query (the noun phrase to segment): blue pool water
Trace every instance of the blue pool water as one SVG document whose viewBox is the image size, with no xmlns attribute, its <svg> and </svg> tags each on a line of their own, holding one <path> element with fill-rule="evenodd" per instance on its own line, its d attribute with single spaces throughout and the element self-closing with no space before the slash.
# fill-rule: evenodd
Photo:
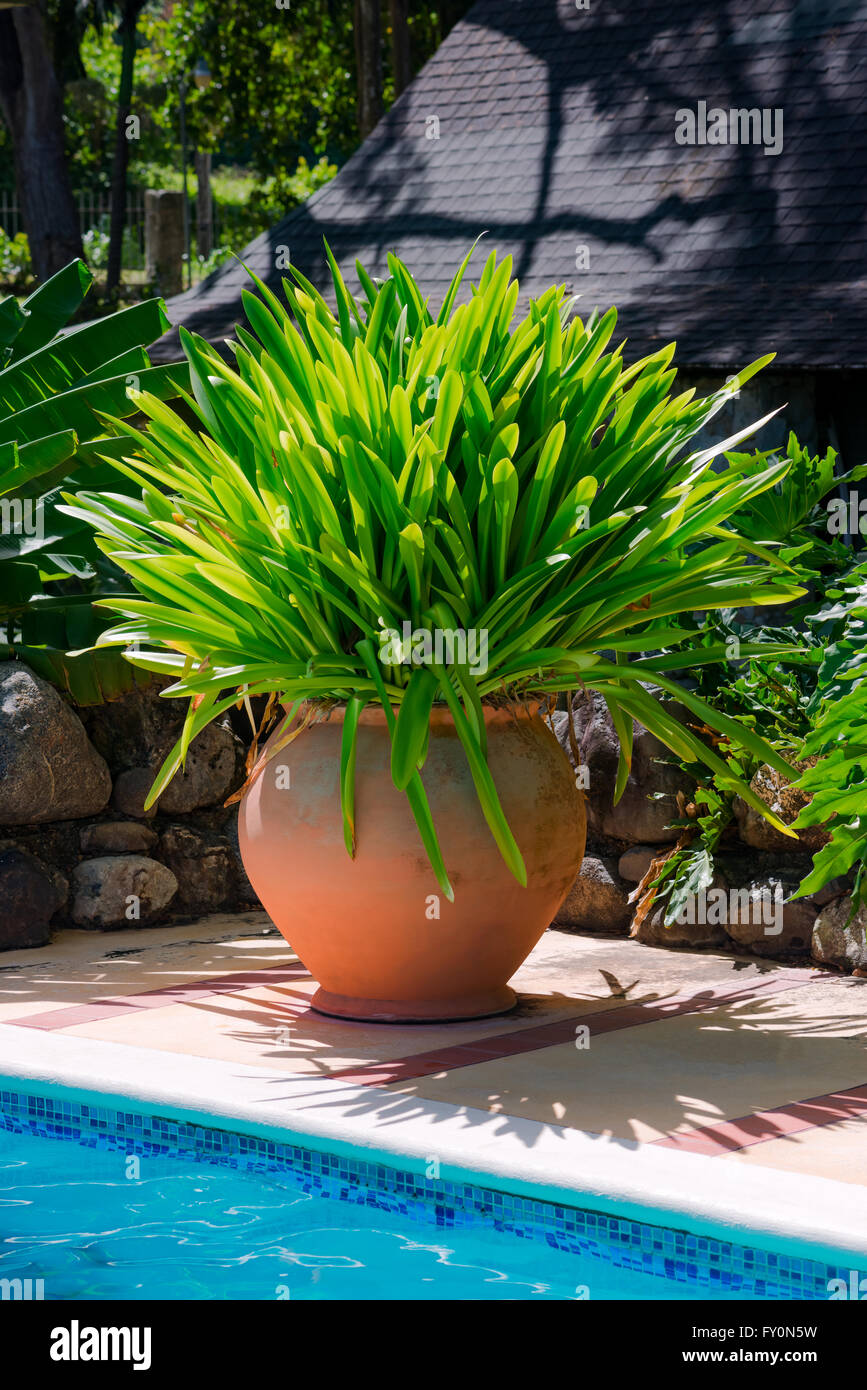
<svg viewBox="0 0 867 1390">
<path fill-rule="evenodd" d="M 0 1280 L 33 1280 L 45 1300 L 160 1299 L 442 1299 L 481 1300 L 827 1298 L 827 1279 L 848 1276 L 848 1269 L 766 1252 L 647 1224 L 515 1197 L 473 1185 L 440 1181 L 371 1161 L 318 1153 L 290 1141 L 278 1143 L 185 1122 L 104 1109 L 98 1096 L 82 1102 L 35 1098 L 0 1088 Z"/>
<path fill-rule="evenodd" d="M 521 1240 L 506 1242 L 497 1232 L 480 1228 L 436 1230 L 370 1207 L 353 1206 L 298 1190 L 289 1176 L 251 1174 L 158 1158 L 143 1158 L 139 1179 L 126 1179 L 122 1155 L 87 1151 L 30 1136 L 0 1135 L 0 1277 L 43 1278 L 45 1299 L 271 1299 L 288 1294 L 291 1299 L 484 1299 L 575 1298 L 577 1284 L 587 1284 L 592 1297 L 659 1298 L 662 1280 Z"/>
</svg>

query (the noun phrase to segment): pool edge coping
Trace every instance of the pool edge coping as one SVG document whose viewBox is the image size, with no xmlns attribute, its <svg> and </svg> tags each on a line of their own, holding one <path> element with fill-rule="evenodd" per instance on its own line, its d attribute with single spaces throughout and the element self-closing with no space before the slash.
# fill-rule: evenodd
<svg viewBox="0 0 867 1390">
<path fill-rule="evenodd" d="M 438 1160 L 440 1176 L 557 1204 L 586 1208 L 659 1226 L 660 1218 L 705 1236 L 802 1256 L 837 1264 L 841 1254 L 862 1260 L 867 1253 L 867 1188 L 827 1178 L 725 1160 L 466 1107 L 379 1087 L 305 1075 L 289 1075 L 248 1065 L 68 1035 L 27 1033 L 0 1023 L 0 1073 L 31 1094 L 98 1093 L 108 1109 L 158 1113 L 211 1128 L 228 1128 L 284 1141 L 293 1134 L 309 1148 L 341 1153 L 414 1170 Z"/>
</svg>

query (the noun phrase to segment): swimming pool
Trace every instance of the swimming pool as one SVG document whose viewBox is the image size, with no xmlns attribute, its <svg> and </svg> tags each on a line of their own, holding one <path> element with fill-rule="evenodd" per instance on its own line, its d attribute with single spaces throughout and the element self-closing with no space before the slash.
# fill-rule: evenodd
<svg viewBox="0 0 867 1390">
<path fill-rule="evenodd" d="M 802 1255 L 769 1251 L 671 1228 L 663 1214 L 659 1225 L 513 1195 L 473 1183 L 447 1182 L 424 1168 L 403 1169 L 364 1156 L 332 1155 L 286 1138 L 268 1139 L 183 1120 L 109 1108 L 97 1094 L 76 1100 L 27 1093 L 19 1081 L 0 1084 L 0 1287 L 3 1296 L 66 1300 L 141 1299 L 353 1300 L 784 1299 L 827 1299 L 830 1279 L 851 1278 L 851 1258 L 834 1265 Z"/>
</svg>

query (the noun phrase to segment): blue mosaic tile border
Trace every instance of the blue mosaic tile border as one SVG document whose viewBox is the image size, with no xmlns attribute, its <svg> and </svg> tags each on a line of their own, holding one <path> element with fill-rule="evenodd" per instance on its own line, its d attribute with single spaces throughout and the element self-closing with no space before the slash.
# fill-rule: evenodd
<svg viewBox="0 0 867 1390">
<path fill-rule="evenodd" d="M 187 1122 L 0 1089 L 0 1129 L 49 1139 L 71 1141 L 88 1148 L 201 1162 L 269 1175 L 284 1174 L 299 1191 L 341 1201 L 371 1207 L 443 1229 L 479 1223 L 516 1238 L 540 1241 L 552 1247 L 700 1290 L 772 1300 L 828 1300 L 828 1281 L 842 1278 L 848 1286 L 851 1268 L 771 1252 L 627 1219 L 501 1192 L 476 1185 L 434 1179 L 379 1163 L 311 1150 L 289 1142 L 279 1142 Z"/>
</svg>

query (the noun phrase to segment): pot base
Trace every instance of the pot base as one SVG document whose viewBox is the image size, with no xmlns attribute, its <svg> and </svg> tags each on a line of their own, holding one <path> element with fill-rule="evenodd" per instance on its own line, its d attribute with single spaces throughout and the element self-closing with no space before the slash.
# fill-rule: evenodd
<svg viewBox="0 0 867 1390">
<path fill-rule="evenodd" d="M 333 993 L 320 987 L 310 1001 L 312 1009 L 322 1014 L 348 1020 L 398 1024 L 455 1021 L 488 1017 L 509 1012 L 517 1004 L 517 996 L 510 987 L 505 986 L 476 995 L 455 999 L 432 1001 L 383 1000 L 360 998 Z"/>
</svg>

